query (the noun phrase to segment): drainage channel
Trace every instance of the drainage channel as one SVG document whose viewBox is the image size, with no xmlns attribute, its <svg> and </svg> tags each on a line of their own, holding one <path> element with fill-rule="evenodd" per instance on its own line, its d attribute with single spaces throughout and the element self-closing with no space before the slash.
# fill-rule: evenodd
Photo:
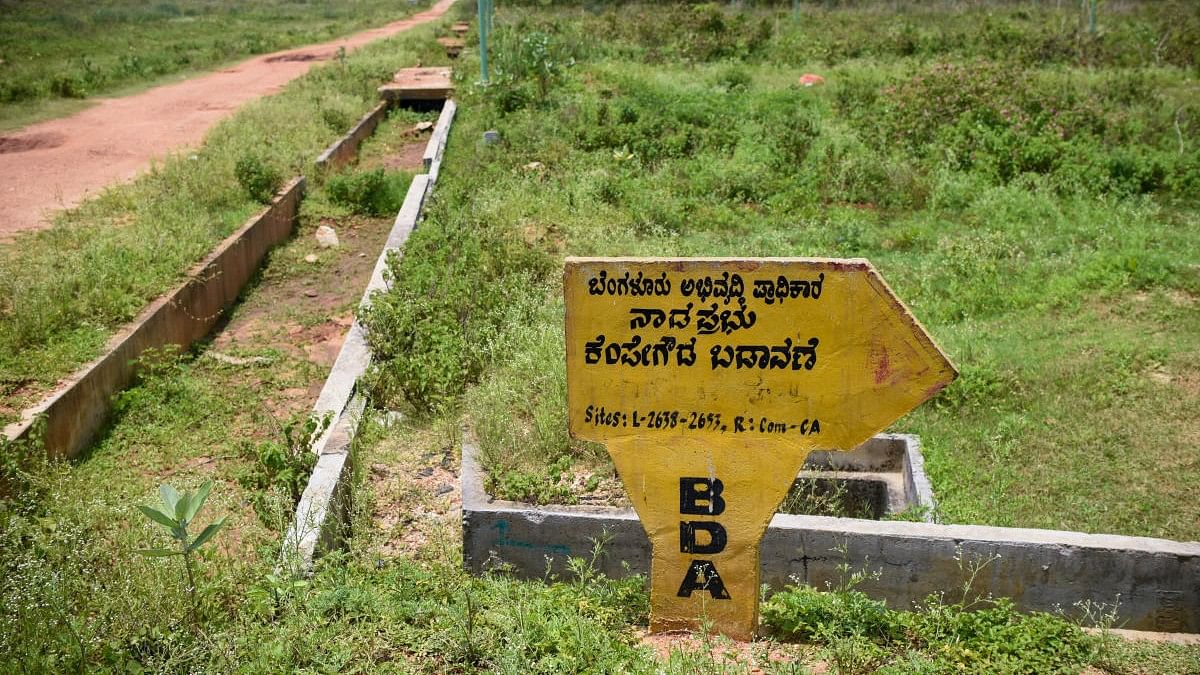
<svg viewBox="0 0 1200 675">
<path fill-rule="evenodd" d="M 364 397 L 356 393 L 358 381 L 369 366 L 371 358 L 362 325 L 354 320 L 318 397 L 313 412 L 316 416 L 328 416 L 330 427 L 317 438 L 312 448 L 317 460 L 283 541 L 280 564 L 294 574 L 308 573 L 319 554 L 341 545 L 351 505 L 351 474 L 355 465 L 351 450 L 365 405 Z M 425 201 L 434 186 L 457 107 L 453 100 L 445 98 L 449 92 L 449 68 L 435 69 L 405 69 L 397 73 L 393 85 L 385 85 L 380 92 L 385 99 L 402 106 L 414 102 L 424 107 L 443 96 L 440 115 L 425 149 L 420 155 L 421 165 L 428 172 L 414 177 L 381 251 L 359 303 L 360 308 L 369 305 L 372 295 L 386 288 L 384 272 L 390 255 L 402 255 L 404 244 L 420 220 Z M 394 84 L 407 82 L 415 71 L 427 75 L 435 70 L 432 85 L 426 80 L 403 89 Z"/>
<path fill-rule="evenodd" d="M 97 484 L 105 487 L 92 501 L 98 520 L 89 536 L 116 542 L 139 516 L 120 516 L 160 482 L 175 483 L 203 478 L 214 480 L 210 510 L 229 516 L 217 546 L 226 552 L 231 569 L 240 569 L 276 546 L 302 488 L 307 467 L 306 421 L 352 326 L 361 290 L 376 273 L 376 256 L 387 241 L 393 219 L 387 216 L 347 215 L 355 206 L 331 206 L 321 187 L 311 186 L 304 215 L 295 235 L 265 255 L 265 261 L 241 292 L 240 300 L 189 353 L 152 349 L 141 357 L 139 383 L 116 398 L 112 419 L 65 477 L 75 489 L 95 494 Z M 434 129 L 432 114 L 394 111 L 365 143 L 349 176 L 384 167 L 389 180 L 425 187 L 424 181 L 413 179 L 424 168 L 422 157 Z M 114 544 L 113 548 L 131 556 L 135 545 Z"/>
</svg>

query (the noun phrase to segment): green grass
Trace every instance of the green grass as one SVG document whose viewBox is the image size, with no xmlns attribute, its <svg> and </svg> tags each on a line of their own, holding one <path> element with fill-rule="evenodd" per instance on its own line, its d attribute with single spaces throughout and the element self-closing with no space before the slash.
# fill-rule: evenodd
<svg viewBox="0 0 1200 675">
<path fill-rule="evenodd" d="M 1151 644 L 1127 644 L 1110 636 L 1089 636 L 1060 615 L 1020 615 L 1003 601 L 975 603 L 986 612 L 965 612 L 957 599 L 931 599 L 917 612 L 902 612 L 867 599 L 854 589 L 856 573 L 832 590 L 792 589 L 769 598 L 764 608 L 765 637 L 743 648 L 704 631 L 660 658 L 638 642 L 650 603 L 640 576 L 615 581 L 594 571 L 587 557 L 570 562 L 568 575 L 521 582 L 498 572 L 476 577 L 464 572 L 458 540 L 460 524 L 445 495 L 439 496 L 417 476 L 458 440 L 450 425 L 384 428 L 369 418 L 356 442 L 355 495 L 348 548 L 320 559 L 311 578 L 297 581 L 272 576 L 279 525 L 245 526 L 256 517 L 233 482 L 219 478 L 206 512 L 211 519 L 230 514 L 230 522 L 199 560 L 200 624 L 190 623 L 177 560 L 141 558 L 133 550 L 162 544 L 163 535 L 132 507 L 153 499 L 153 479 L 91 463 L 119 449 L 110 444 L 81 466 L 56 468 L 39 475 L 40 499 L 4 512 L 0 594 L 8 611 L 0 619 L 0 635 L 9 647 L 0 657 L 5 668 L 39 672 L 85 669 L 211 672 L 245 671 L 698 673 L 803 672 L 819 668 L 848 673 L 883 667 L 888 672 L 1074 672 L 1091 663 L 1113 672 L 1187 672 L 1200 664 L 1198 648 Z M 171 413 L 143 410 L 161 420 L 189 409 L 177 388 L 195 387 L 204 374 L 175 372 L 149 386 L 176 390 Z M 173 483 L 190 486 L 199 478 L 191 467 L 169 475 Z M 416 532 L 422 536 L 399 552 L 394 545 Z M 153 396 L 143 386 L 136 397 Z"/>
<path fill-rule="evenodd" d="M 771 598 L 766 626 L 775 635 L 744 650 L 705 633 L 660 659 L 637 641 L 649 607 L 642 578 L 605 579 L 580 559 L 568 575 L 523 583 L 497 572 L 473 578 L 462 569 L 459 519 L 440 485 L 451 474 L 464 411 L 488 448 L 493 485 L 558 498 L 571 471 L 610 472 L 597 446 L 571 444 L 565 436 L 559 262 L 564 253 L 867 255 L 959 362 L 964 377 L 940 399 L 900 423 L 922 434 L 946 512 L 1022 523 L 1039 514 L 1076 526 L 1186 534 L 1195 523 L 1183 494 L 1195 461 L 1179 442 L 1194 434 L 1197 281 L 1188 256 L 1198 242 L 1194 194 L 1176 187 L 1187 166 L 1168 163 L 1174 127 L 1136 101 L 1100 106 L 1105 125 L 1149 130 L 1126 148 L 1086 135 L 1062 151 L 1093 162 L 1004 177 L 995 148 L 979 140 L 971 167 L 950 166 L 926 145 L 883 157 L 854 102 L 874 85 L 840 99 L 838 73 L 904 81 L 922 61 L 890 63 L 887 51 L 790 66 L 763 59 L 786 44 L 853 45 L 877 16 L 868 11 L 807 12 L 814 40 L 772 15 L 770 40 L 746 41 L 757 22 L 724 17 L 736 27 L 705 38 L 706 53 L 652 31 L 651 12 L 700 31 L 713 10 L 627 7 L 628 16 L 539 9 L 499 15 L 500 24 L 524 18 L 547 39 L 498 35 L 497 66 L 522 75 L 485 92 L 472 87 L 475 64 L 465 55 L 459 116 L 430 213 L 394 267 L 393 294 L 377 298 L 372 340 L 390 362 L 370 377 L 378 406 L 408 406 L 408 423 L 386 427 L 369 415 L 358 437 L 349 545 L 323 559 L 307 580 L 279 579 L 273 569 L 290 505 L 287 478 L 266 471 L 264 447 L 284 447 L 282 398 L 321 377 L 285 335 L 321 326 L 318 309 L 282 299 L 269 289 L 318 290 L 337 285 L 344 253 L 315 251 L 310 231 L 329 217 L 346 238 L 367 221 L 351 213 L 370 198 L 337 204 L 319 184 L 303 205 L 301 234 L 277 251 L 233 318 L 262 312 L 264 330 L 170 360 L 122 397 L 116 422 L 85 460 L 16 476 L 26 491 L 0 499 L 0 668 L 6 671 L 719 672 L 859 672 L 871 665 L 893 672 L 950 672 L 965 668 L 1174 673 L 1200 670 L 1200 649 L 1088 637 L 1061 616 L 1019 615 L 999 600 L 985 613 L 964 613 L 952 597 L 912 613 L 874 605 L 849 584 L 823 592 L 795 590 Z M 260 159 L 283 173 L 304 164 L 336 133 L 321 96 L 347 84 L 356 116 L 370 100 L 366 73 L 298 84 L 229 131 L 220 174 L 179 157 L 175 182 L 153 183 L 168 193 L 212 177 L 233 207 L 252 211 L 232 168 L 255 128 L 326 128 L 273 146 Z M 190 623 L 178 561 L 143 558 L 132 551 L 164 544 L 164 535 L 135 510 L 163 480 L 189 489 L 208 476 L 218 480 L 204 518 L 230 517 L 230 525 L 200 553 L 200 625 Z M 149 182 L 97 211 L 132 228 L 151 214 L 133 207 L 158 196 Z M 403 38 L 362 55 L 378 71 L 428 53 Z M 986 24 L 971 12 L 921 15 L 922 33 Z M 611 43 L 563 54 L 573 35 L 596 34 L 611 21 Z M 1135 181 L 1137 160 L 1161 152 L 1161 185 Z M 819 68 L 832 75 L 826 89 L 793 88 L 795 74 Z M 1184 76 L 1169 63 L 1153 65 L 1168 97 Z M 200 355 L 206 349 L 266 361 L 235 367 Z M 397 124 L 389 123 L 363 152 L 389 152 Z M 129 252 L 107 278 L 120 279 L 148 264 Z M 91 224 L 72 231 L 78 246 L 111 231 Z M 1062 77 L 1087 91 L 1105 88 L 1103 77 Z M 1133 448 L 1106 456 L 1098 442 L 1112 436 Z M 86 260 L 66 248 L 65 284 Z M 49 247 L 24 283 L 51 273 Z M 491 127 L 506 139 L 499 148 L 476 142 Z M 66 344 L 71 329 L 49 328 L 47 344 Z M 1129 485 L 1172 496 L 1165 508 Z M 369 157 L 345 175 L 365 176 L 378 162 Z M 1123 486 L 1107 503 L 1089 491 Z M 992 22 L 1022 22 L 1009 7 Z M 1131 53 L 1114 48 L 1109 57 L 1118 66 Z M 1049 498 L 1071 506 L 1047 515 Z M 1134 165 L 1108 159 L 1128 149 Z M 1080 180 L 1103 166 L 1105 181 Z M 2 326 L 18 311 L 8 300 Z M 560 66 L 539 61 L 545 47 Z M 940 140 L 942 150 L 972 140 Z M 258 490 L 276 495 L 256 505 Z"/>
<path fill-rule="evenodd" d="M 174 76 L 190 74 L 253 55 L 330 40 L 346 34 L 394 21 L 429 3 L 400 3 L 381 0 L 298 2 L 279 0 L 250 3 L 219 1 L 182 0 L 154 3 L 114 0 L 84 4 L 55 0 L 48 2 L 9 2 L 0 21 L 0 131 L 71 110 L 64 102 L 120 93 Z"/>
<path fill-rule="evenodd" d="M 282 93 L 253 102 L 213 128 L 198 151 L 172 155 L 137 181 L 112 187 L 77 208 L 60 214 L 51 229 L 22 235 L 0 249 L 0 423 L 8 423 L 68 373 L 97 355 L 112 332 L 180 279 L 186 269 L 261 207 L 240 185 L 234 173 L 238 162 L 252 156 L 282 179 L 313 172 L 311 161 L 327 144 L 344 133 L 378 99 L 374 88 L 400 67 L 417 62 L 436 63 L 445 58 L 431 39 L 434 28 L 426 27 L 405 36 L 366 46 L 341 62 L 319 67 L 288 85 Z"/>
<path fill-rule="evenodd" d="M 962 370 L 962 377 L 934 401 L 893 427 L 922 434 L 942 520 L 1199 539 L 1200 511 L 1186 490 L 1200 475 L 1195 445 L 1200 398 L 1196 385 L 1200 220 L 1195 197 L 1200 186 L 1200 112 L 1194 101 L 1196 54 L 1188 38 L 1150 54 L 1131 35 L 1166 35 L 1166 23 L 1196 20 L 1180 4 L 1128 2 L 1105 16 L 1100 37 L 1081 33 L 1074 11 L 1018 5 L 945 10 L 906 7 L 886 39 L 877 39 L 878 8 L 806 11 L 798 23 L 779 10 L 732 12 L 716 7 L 624 5 L 620 10 L 507 10 L 498 17 L 492 88 L 461 87 L 463 104 L 445 174 L 426 221 L 392 269 L 398 284 L 367 316 L 373 348 L 382 359 L 370 382 L 384 404 L 437 415 L 465 413 L 478 434 L 490 488 L 503 497 L 571 502 L 578 476 L 611 477 L 603 452 L 566 438 L 560 264 L 563 255 L 858 256 L 870 258 Z M 804 71 L 824 74 L 827 85 L 806 89 L 795 82 Z M 502 132 L 501 148 L 473 142 L 491 127 Z"/>
</svg>

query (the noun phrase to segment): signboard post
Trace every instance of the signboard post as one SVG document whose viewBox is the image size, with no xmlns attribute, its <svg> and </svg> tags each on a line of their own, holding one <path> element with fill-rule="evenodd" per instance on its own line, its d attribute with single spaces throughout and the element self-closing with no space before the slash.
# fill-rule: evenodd
<svg viewBox="0 0 1200 675">
<path fill-rule="evenodd" d="M 564 277 L 569 423 L 572 437 L 605 443 L 651 542 L 651 631 L 694 629 L 707 619 L 719 633 L 750 640 L 757 624 L 760 538 L 811 450 L 850 450 L 944 388 L 958 372 L 867 260 L 789 258 L 759 259 L 567 258 Z"/>
</svg>

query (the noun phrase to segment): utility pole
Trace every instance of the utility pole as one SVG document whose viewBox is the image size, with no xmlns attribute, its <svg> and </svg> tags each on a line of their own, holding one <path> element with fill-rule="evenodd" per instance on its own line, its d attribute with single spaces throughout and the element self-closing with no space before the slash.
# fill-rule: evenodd
<svg viewBox="0 0 1200 675">
<path fill-rule="evenodd" d="M 489 84 L 488 50 L 488 42 L 492 26 L 491 18 L 493 11 L 492 0 L 477 0 L 479 41 L 480 41 L 480 55 L 481 83 L 485 85 Z"/>
</svg>

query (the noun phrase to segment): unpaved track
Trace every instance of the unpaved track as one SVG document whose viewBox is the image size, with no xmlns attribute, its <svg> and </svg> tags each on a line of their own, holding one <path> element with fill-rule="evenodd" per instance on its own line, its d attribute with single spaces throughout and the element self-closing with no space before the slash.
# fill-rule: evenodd
<svg viewBox="0 0 1200 675">
<path fill-rule="evenodd" d="M 38 123 L 0 137 L 0 241 L 24 231 L 48 227 L 51 211 L 72 207 L 111 183 L 131 179 L 157 159 L 178 148 L 198 145 L 209 128 L 245 102 L 279 91 L 286 83 L 308 71 L 313 64 L 334 58 L 340 46 L 349 51 L 377 39 L 388 37 L 441 17 L 455 0 L 439 0 L 432 8 L 402 20 L 334 41 L 256 57 L 226 69 L 124 98 L 96 100 L 96 105 L 70 117 Z"/>
</svg>

